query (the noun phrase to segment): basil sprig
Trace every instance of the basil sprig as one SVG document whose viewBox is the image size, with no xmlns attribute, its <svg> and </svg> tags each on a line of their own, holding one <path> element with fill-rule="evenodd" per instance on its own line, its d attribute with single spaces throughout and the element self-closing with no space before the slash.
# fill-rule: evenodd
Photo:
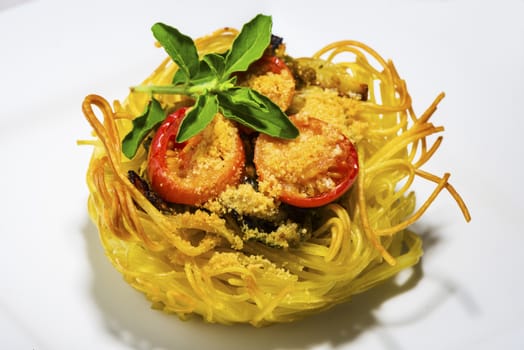
<svg viewBox="0 0 524 350">
<path fill-rule="evenodd" d="M 218 111 L 226 117 L 255 130 L 279 138 L 292 139 L 298 136 L 298 130 L 283 111 L 267 97 L 249 88 L 236 86 L 236 73 L 246 71 L 251 64 L 262 56 L 271 40 L 272 17 L 259 14 L 243 26 L 239 34 L 233 42 L 231 49 L 222 54 L 214 53 L 207 54 L 200 59 L 194 42 L 191 38 L 181 33 L 177 29 L 162 23 L 153 24 L 152 31 L 154 36 L 172 59 L 179 67 L 174 76 L 171 85 L 160 86 L 146 85 L 133 87 L 132 91 L 159 94 L 180 94 L 193 97 L 196 101 L 194 105 L 187 113 L 180 126 L 176 141 L 183 142 L 202 131 L 212 120 Z M 125 155 L 129 158 L 133 157 L 144 138 L 166 118 L 166 112 L 159 108 L 159 102 L 152 98 L 144 114 L 134 120 L 131 132 L 123 139 L 122 148 Z"/>
</svg>

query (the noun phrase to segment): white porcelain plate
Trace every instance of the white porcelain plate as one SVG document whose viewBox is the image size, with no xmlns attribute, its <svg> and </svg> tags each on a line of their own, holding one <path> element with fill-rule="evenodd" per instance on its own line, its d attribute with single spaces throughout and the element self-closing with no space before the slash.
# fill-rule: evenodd
<svg viewBox="0 0 524 350">
<path fill-rule="evenodd" d="M 9 1 L 0 2 L 0 341 L 4 349 L 246 349 L 254 350 L 287 349 L 524 349 L 524 278 L 522 217 L 524 206 L 522 147 L 524 79 L 524 1 L 478 2 L 461 0 L 343 1 L 173 1 Z M 412 281 L 400 291 L 394 280 L 355 298 L 349 303 L 296 323 L 257 329 L 247 326 L 226 326 L 205 324 L 197 319 L 186 322 L 152 310 L 143 296 L 129 287 L 104 257 L 95 228 L 87 216 L 85 174 L 92 149 L 87 146 L 77 146 L 76 140 L 91 138 L 90 129 L 80 110 L 84 95 L 97 92 L 110 100 L 125 98 L 128 87 L 141 81 L 165 56 L 155 45 L 149 27 L 158 20 L 169 23 L 195 38 L 223 26 L 239 27 L 259 12 L 273 15 L 275 33 L 285 38 L 290 55 L 309 55 L 331 41 L 353 39 L 365 42 L 387 58 L 391 58 L 409 87 L 416 112 L 421 113 L 442 90 L 447 94 L 433 118 L 433 123 L 445 126 L 444 143 L 427 168 L 436 174 L 452 173 L 450 181 L 466 200 L 474 219 L 467 225 L 449 194 L 443 193 L 415 228 L 423 235 L 426 253 L 418 268 L 397 278 Z"/>
</svg>

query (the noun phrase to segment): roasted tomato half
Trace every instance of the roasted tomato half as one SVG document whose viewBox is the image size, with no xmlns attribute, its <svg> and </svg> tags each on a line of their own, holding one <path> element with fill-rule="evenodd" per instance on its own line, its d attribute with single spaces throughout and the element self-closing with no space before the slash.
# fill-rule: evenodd
<svg viewBox="0 0 524 350">
<path fill-rule="evenodd" d="M 176 143 L 176 138 L 181 122 L 188 108 L 182 108 L 169 115 L 161 125 L 155 134 L 150 147 L 148 162 L 148 174 L 152 189 L 168 202 L 192 205 L 200 204 L 218 195 L 229 185 L 236 185 L 240 180 L 244 166 L 245 160 L 244 148 L 237 129 L 231 122 L 218 114 L 213 120 L 202 132 L 182 143 Z"/>
<path fill-rule="evenodd" d="M 255 143 L 254 161 L 259 179 L 259 186 L 262 191 L 279 198 L 283 202 L 299 207 L 318 207 L 334 201 L 346 192 L 354 182 L 359 170 L 357 153 L 353 143 L 333 126 L 318 119 L 291 117 L 301 134 L 294 140 L 286 140 L 278 139 L 265 135 L 260 135 Z"/>
</svg>

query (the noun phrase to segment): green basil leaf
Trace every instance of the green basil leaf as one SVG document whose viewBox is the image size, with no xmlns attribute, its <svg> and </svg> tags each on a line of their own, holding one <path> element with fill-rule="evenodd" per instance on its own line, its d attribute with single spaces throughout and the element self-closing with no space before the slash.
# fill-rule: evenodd
<svg viewBox="0 0 524 350">
<path fill-rule="evenodd" d="M 299 134 L 298 130 L 285 113 L 273 102 L 265 96 L 249 88 L 241 87 L 236 87 L 217 94 L 220 112 L 226 117 L 242 124 L 262 133 L 275 137 L 290 139 L 296 138 Z"/>
<path fill-rule="evenodd" d="M 180 33 L 177 29 L 162 23 L 157 23 L 152 26 L 152 31 L 154 36 L 164 48 L 165 50 L 172 59 L 186 75 L 188 77 L 193 77 L 198 73 L 199 65 L 199 59 L 196 47 L 193 41 L 190 37 Z"/>
<path fill-rule="evenodd" d="M 181 69 L 178 69 L 175 73 L 172 82 L 173 85 L 182 84 L 186 84 L 188 83 L 190 79 L 187 72 Z"/>
<path fill-rule="evenodd" d="M 224 75 L 226 77 L 235 72 L 246 71 L 250 64 L 261 57 L 268 46 L 270 42 L 272 25 L 272 20 L 270 16 L 263 15 L 259 14 L 249 22 L 244 25 L 240 33 L 235 39 L 229 52 L 226 57 Z"/>
<path fill-rule="evenodd" d="M 191 79 L 190 84 L 191 85 L 200 85 L 208 83 L 213 81 L 217 81 L 218 79 L 215 68 L 210 66 L 208 62 L 204 60 L 203 60 L 199 62 L 199 72 Z"/>
<path fill-rule="evenodd" d="M 138 149 L 142 142 L 148 134 L 166 118 L 166 114 L 158 101 L 153 98 L 148 104 L 143 114 L 132 121 L 133 125 L 132 129 L 124 138 L 122 142 L 122 151 L 127 158 L 131 159 L 135 156 Z"/>
<path fill-rule="evenodd" d="M 254 90 L 249 88 L 234 88 L 234 92 L 233 89 L 228 90 L 228 95 L 229 99 L 233 104 L 238 105 L 244 105 L 248 107 L 260 110 L 264 112 L 269 112 L 267 98 Z"/>
<path fill-rule="evenodd" d="M 222 54 L 211 53 L 204 56 L 203 59 L 208 65 L 214 72 L 217 77 L 222 77 L 224 72 L 225 66 L 225 58 Z"/>
<path fill-rule="evenodd" d="M 176 141 L 180 143 L 185 141 L 199 133 L 211 122 L 218 111 L 218 104 L 216 95 L 210 94 L 205 94 L 198 97 L 194 106 L 187 113 L 181 123 L 179 130 L 177 134 Z"/>
<path fill-rule="evenodd" d="M 196 97 L 202 94 L 205 94 L 216 89 L 219 85 L 219 78 L 214 67 L 211 67 L 207 61 L 203 60 L 199 64 L 199 71 L 193 78 L 186 80 L 183 71 L 179 70 L 176 72 L 173 80 L 173 84 L 175 87 L 183 90 L 184 94 Z M 173 89 L 174 92 L 177 89 Z"/>
</svg>

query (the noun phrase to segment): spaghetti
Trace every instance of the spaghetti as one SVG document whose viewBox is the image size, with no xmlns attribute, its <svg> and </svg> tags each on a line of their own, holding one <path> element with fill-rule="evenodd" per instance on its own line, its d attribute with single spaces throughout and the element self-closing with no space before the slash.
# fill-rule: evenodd
<svg viewBox="0 0 524 350">
<path fill-rule="evenodd" d="M 328 205 L 314 209 L 314 220 L 307 235 L 296 237 L 286 246 L 268 244 L 268 240 L 246 238 L 238 224 L 207 208 L 180 209 L 169 212 L 158 208 L 129 180 L 128 171 L 144 174 L 147 161 L 147 151 L 141 147 L 133 159 L 126 158 L 121 151 L 121 140 L 131 127 L 131 121 L 144 110 L 149 98 L 148 94 L 131 92 L 124 103 L 115 102 L 113 106 L 100 96 L 88 95 L 83 102 L 83 111 L 96 136 L 95 141 L 83 141 L 95 147 L 87 175 L 89 191 L 88 210 L 99 231 L 102 244 L 109 259 L 129 284 L 146 295 L 156 309 L 175 314 L 184 319 L 193 314 L 201 315 L 205 321 L 228 324 L 247 323 L 257 326 L 296 320 L 346 301 L 418 262 L 422 254 L 421 238 L 409 230 L 409 226 L 419 219 L 441 191 L 446 189 L 457 202 L 466 219 L 470 219 L 466 205 L 448 181 L 449 173 L 441 177 L 422 170 L 422 166 L 435 154 L 442 140 L 441 135 L 430 145 L 428 137 L 443 131 L 442 127 L 433 125 L 429 120 L 444 95 L 440 95 L 420 117 L 414 113 L 405 83 L 399 76 L 392 62 L 386 61 L 368 46 L 356 41 L 340 41 L 327 46 L 313 55 L 311 59 L 321 59 L 345 70 L 354 80 L 364 83 L 369 88 L 366 99 L 348 98 L 343 112 L 350 121 L 339 125 L 343 132 L 354 141 L 358 153 L 360 168 L 357 180 L 346 194 Z M 227 51 L 236 36 L 236 29 L 221 29 L 195 41 L 199 54 Z M 168 58 L 142 84 L 170 84 L 178 67 Z M 434 191 L 416 211 L 415 196 L 409 190 L 416 177 L 435 183 Z M 155 97 L 164 105 L 186 105 L 190 102 L 183 95 L 159 95 Z"/>
</svg>

